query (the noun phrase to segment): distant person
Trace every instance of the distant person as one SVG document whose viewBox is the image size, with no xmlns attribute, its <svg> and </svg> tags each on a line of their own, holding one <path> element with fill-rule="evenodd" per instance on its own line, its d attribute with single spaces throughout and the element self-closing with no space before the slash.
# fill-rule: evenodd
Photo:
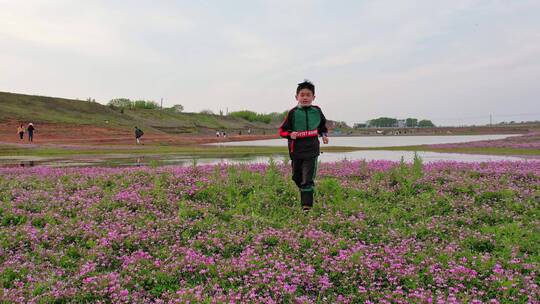
<svg viewBox="0 0 540 304">
<path fill-rule="evenodd" d="M 252 134 L 251 133 L 251 131 L 250 127 L 247 131 L 248 135 Z"/>
<path fill-rule="evenodd" d="M 227 137 L 227 133 L 224 131 L 223 133 L 223 137 L 226 138 Z"/>
<path fill-rule="evenodd" d="M 216 137 L 220 138 L 218 137 L 220 137 L 220 132 L 218 131 L 216 131 Z"/>
<path fill-rule="evenodd" d="M 297 85 L 295 97 L 298 103 L 295 107 L 288 112 L 283 123 L 279 129 L 279 135 L 284 138 L 288 138 L 288 144 L 289 154 L 292 161 L 292 169 L 293 173 L 292 178 L 300 190 L 302 208 L 305 212 L 309 210 L 313 207 L 314 179 L 316 175 L 317 161 L 320 154 L 320 144 L 318 136 L 321 136 L 324 144 L 328 144 L 328 130 L 326 126 L 326 119 L 319 107 L 311 104 L 315 98 L 315 86 L 307 80 Z"/>
<path fill-rule="evenodd" d="M 238 134 L 240 137 L 242 135 L 242 131 L 240 130 Z"/>
<path fill-rule="evenodd" d="M 33 124 L 34 123 L 29 123 L 28 128 L 27 126 L 28 138 L 29 142 L 33 142 L 33 134 L 35 130 L 35 128 Z"/>
<path fill-rule="evenodd" d="M 20 140 L 23 140 L 24 136 L 25 129 L 24 128 L 23 124 L 19 124 L 21 125 L 17 128 L 17 132 L 20 138 Z"/>
<path fill-rule="evenodd" d="M 135 132 L 136 144 L 141 144 L 141 138 L 144 134 L 144 132 L 136 126 L 135 127 Z"/>
</svg>

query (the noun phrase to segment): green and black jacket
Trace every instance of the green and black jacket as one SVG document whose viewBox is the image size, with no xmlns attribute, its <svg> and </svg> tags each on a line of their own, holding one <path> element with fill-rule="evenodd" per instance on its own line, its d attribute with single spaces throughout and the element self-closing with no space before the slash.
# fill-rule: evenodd
<svg viewBox="0 0 540 304">
<path fill-rule="evenodd" d="M 320 145 L 318 136 L 322 136 L 327 134 L 328 130 L 326 126 L 326 119 L 319 107 L 314 105 L 307 107 L 301 107 L 297 106 L 289 111 L 284 121 L 279 129 L 280 136 L 288 139 L 288 147 L 291 158 L 304 159 L 318 156 L 320 153 Z M 292 132 L 299 132 L 296 139 L 291 139 L 290 134 Z"/>
</svg>

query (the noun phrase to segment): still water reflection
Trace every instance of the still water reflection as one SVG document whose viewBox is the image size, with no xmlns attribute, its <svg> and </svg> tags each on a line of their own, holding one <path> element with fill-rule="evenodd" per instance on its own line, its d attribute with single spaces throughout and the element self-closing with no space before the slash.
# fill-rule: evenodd
<svg viewBox="0 0 540 304">
<path fill-rule="evenodd" d="M 288 161 L 289 159 L 288 155 L 257 156 L 247 157 L 211 157 L 205 158 L 182 155 L 168 155 L 155 155 L 124 157 L 119 156 L 113 157 L 79 157 L 59 159 L 60 158 L 35 158 L 27 157 L 23 160 L 19 159 L 11 159 L 3 157 L 0 161 L 0 166 L 32 166 L 36 165 L 58 167 L 89 166 L 110 166 L 114 167 L 123 166 L 150 166 L 179 165 L 183 166 L 197 164 L 209 164 L 228 163 L 232 164 L 241 163 L 265 163 L 272 159 L 279 162 Z M 341 153 L 329 152 L 323 152 L 319 158 L 321 162 L 331 162 L 345 160 L 384 160 L 399 161 L 402 157 L 406 161 L 411 161 L 414 157 L 414 152 L 410 151 L 357 151 Z M 488 161 L 507 160 L 523 160 L 519 157 L 447 153 L 425 152 L 418 152 L 418 155 L 422 158 L 424 162 L 443 161 L 482 162 Z"/>
</svg>

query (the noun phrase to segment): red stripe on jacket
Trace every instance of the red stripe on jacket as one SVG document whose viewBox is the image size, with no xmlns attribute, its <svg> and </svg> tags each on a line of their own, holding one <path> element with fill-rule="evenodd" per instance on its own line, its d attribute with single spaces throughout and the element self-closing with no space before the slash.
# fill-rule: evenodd
<svg viewBox="0 0 540 304">
<path fill-rule="evenodd" d="M 285 138 L 289 138 L 291 132 L 287 131 L 288 130 L 283 130 L 283 127 L 287 121 L 290 111 L 285 115 L 285 116 L 284 120 L 279 128 L 279 134 L 280 136 Z"/>
</svg>

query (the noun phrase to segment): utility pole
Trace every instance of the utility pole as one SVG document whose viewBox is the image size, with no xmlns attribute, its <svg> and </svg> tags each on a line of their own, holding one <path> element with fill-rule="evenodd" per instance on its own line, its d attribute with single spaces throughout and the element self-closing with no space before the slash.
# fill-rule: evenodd
<svg viewBox="0 0 540 304">
<path fill-rule="evenodd" d="M 163 98 L 161 98 L 161 109 L 163 109 Z"/>
<path fill-rule="evenodd" d="M 490 114 L 490 126 L 492 126 L 492 114 Z"/>
</svg>

